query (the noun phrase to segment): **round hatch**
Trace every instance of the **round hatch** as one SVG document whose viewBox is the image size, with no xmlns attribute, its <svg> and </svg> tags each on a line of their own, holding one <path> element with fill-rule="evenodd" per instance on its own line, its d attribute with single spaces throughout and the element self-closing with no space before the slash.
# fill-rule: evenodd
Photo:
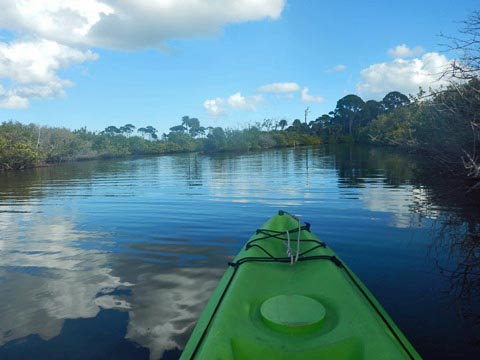
<svg viewBox="0 0 480 360">
<path fill-rule="evenodd" d="M 292 333 L 303 333 L 310 332 L 320 327 L 325 319 L 326 311 L 323 305 L 315 299 L 300 295 L 280 295 L 270 298 L 263 302 L 260 310 L 263 321 L 267 326 L 276 331 Z"/>
</svg>

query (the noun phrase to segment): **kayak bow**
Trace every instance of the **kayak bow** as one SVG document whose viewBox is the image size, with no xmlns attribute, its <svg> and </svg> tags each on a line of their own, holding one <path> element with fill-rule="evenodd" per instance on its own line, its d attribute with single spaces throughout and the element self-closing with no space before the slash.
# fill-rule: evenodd
<svg viewBox="0 0 480 360">
<path fill-rule="evenodd" d="M 309 224 L 301 225 L 299 219 L 283 211 L 279 211 L 254 234 L 229 266 L 205 308 L 182 354 L 181 359 L 233 359 L 237 360 L 262 359 L 422 359 L 413 347 L 374 297 L 351 270 L 311 231 Z"/>
</svg>

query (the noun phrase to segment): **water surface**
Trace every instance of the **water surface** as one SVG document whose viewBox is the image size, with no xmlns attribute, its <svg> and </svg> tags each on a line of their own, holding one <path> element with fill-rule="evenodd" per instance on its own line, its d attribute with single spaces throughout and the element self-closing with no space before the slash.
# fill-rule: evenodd
<svg viewBox="0 0 480 360">
<path fill-rule="evenodd" d="M 478 267 L 466 268 L 461 266 L 479 252 L 475 214 L 460 201 L 444 200 L 450 188 L 435 185 L 419 171 L 424 166 L 415 159 L 386 149 L 338 146 L 311 148 L 283 149 L 256 153 L 212 155 L 189 154 L 122 160 L 87 162 L 0 174 L 0 358 L 94 358 L 177 359 L 197 319 L 226 266 L 255 229 L 280 209 L 299 215 L 363 280 L 424 358 L 471 358 L 480 353 L 478 290 Z"/>
</svg>

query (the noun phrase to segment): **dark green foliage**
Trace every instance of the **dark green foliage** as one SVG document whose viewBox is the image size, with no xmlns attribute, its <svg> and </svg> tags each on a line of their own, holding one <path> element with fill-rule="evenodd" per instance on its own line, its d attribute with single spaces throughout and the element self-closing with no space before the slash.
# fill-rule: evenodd
<svg viewBox="0 0 480 360">
<path fill-rule="evenodd" d="M 355 136 L 362 117 L 362 112 L 364 108 L 365 103 L 359 96 L 350 94 L 344 97 L 337 102 L 337 105 L 334 111 L 334 122 L 343 125 L 343 132 L 351 136 Z"/>
<path fill-rule="evenodd" d="M 204 135 L 206 130 L 205 128 L 200 125 L 200 121 L 196 118 L 191 118 L 188 116 L 183 116 L 182 119 L 182 125 L 192 138 L 195 138 L 200 135 Z"/>
<path fill-rule="evenodd" d="M 208 133 L 207 138 L 204 145 L 206 151 L 225 151 L 227 142 L 226 137 L 224 130 L 220 127 L 216 127 L 209 130 L 209 135 Z"/>
<path fill-rule="evenodd" d="M 312 133 L 312 129 L 306 124 L 296 121 L 292 131 L 282 131 L 277 128 L 286 126 L 286 120 L 278 122 L 268 119 L 242 130 L 225 129 L 218 127 L 208 129 L 208 135 L 198 119 L 184 116 L 181 124 L 171 128 L 169 134 L 163 134 L 162 139 L 158 139 L 157 130 L 152 126 L 141 127 L 137 129 L 138 136 L 134 135 L 135 125 L 127 124 L 119 128 L 113 125 L 98 133 L 89 131 L 85 127 L 72 131 L 62 128 L 43 127 L 32 124 L 26 125 L 16 122 L 5 122 L 0 125 L 0 170 L 17 169 L 50 163 L 59 163 L 67 161 L 140 155 L 198 151 L 214 152 L 231 151 L 249 151 L 277 147 L 316 144 L 320 144 L 320 138 Z"/>
<path fill-rule="evenodd" d="M 144 127 L 137 129 L 137 132 L 142 134 L 143 137 L 151 139 L 158 139 L 157 132 L 158 132 L 155 128 L 151 126 L 146 126 L 148 127 Z"/>
<path fill-rule="evenodd" d="M 385 111 L 391 111 L 404 106 L 408 105 L 410 102 L 409 98 L 405 95 L 397 91 L 394 91 L 389 93 L 383 98 L 382 103 L 383 107 Z"/>
<path fill-rule="evenodd" d="M 278 124 L 282 131 L 288 126 L 288 124 L 287 120 L 283 119 L 281 120 L 280 120 Z"/>
<path fill-rule="evenodd" d="M 416 146 L 417 142 L 415 137 L 416 133 L 416 129 L 415 127 L 420 117 L 418 113 L 419 109 L 419 104 L 414 104 L 408 107 L 400 107 L 392 111 L 383 113 L 374 119 L 365 127 L 361 129 L 360 136 L 366 142 L 383 145 L 388 145 L 410 147 Z"/>
<path fill-rule="evenodd" d="M 383 113 L 361 130 L 361 137 L 366 141 L 378 144 L 399 146 L 429 155 L 440 167 L 456 175 L 467 175 L 473 178 L 480 178 L 480 171 L 478 164 L 478 145 L 480 141 L 480 128 L 479 124 L 480 104 L 480 79 L 473 79 L 463 84 L 453 84 L 440 91 L 433 92 L 428 96 L 407 105 L 396 106 L 393 110 Z"/>
<path fill-rule="evenodd" d="M 2 133 L 0 136 L 0 170 L 11 169 L 20 169 L 31 166 L 38 160 L 38 154 L 27 139 L 23 139 L 19 141 L 13 140 L 10 134 L 3 134 L 3 125 L 2 123 Z"/>
<path fill-rule="evenodd" d="M 369 124 L 369 123 L 380 115 L 385 112 L 384 104 L 382 102 L 378 102 L 374 100 L 370 100 L 366 101 L 363 109 L 363 113 L 360 120 L 361 121 L 360 126 L 365 126 Z"/>
<path fill-rule="evenodd" d="M 287 131 L 291 133 L 301 134 L 305 133 L 309 133 L 309 126 L 303 122 L 299 119 L 295 119 L 290 127 L 287 128 Z"/>
<path fill-rule="evenodd" d="M 107 135 L 113 136 L 121 133 L 120 129 L 115 126 L 110 126 L 106 128 L 105 129 L 102 133 L 103 133 Z"/>
<path fill-rule="evenodd" d="M 136 128 L 134 125 L 130 124 L 127 124 L 119 128 L 121 134 L 126 134 L 124 135 L 130 136 Z"/>
</svg>

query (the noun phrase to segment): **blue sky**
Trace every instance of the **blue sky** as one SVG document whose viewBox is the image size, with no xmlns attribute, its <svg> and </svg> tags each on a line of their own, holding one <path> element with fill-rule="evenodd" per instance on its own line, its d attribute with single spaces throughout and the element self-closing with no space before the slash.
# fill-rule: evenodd
<svg viewBox="0 0 480 360">
<path fill-rule="evenodd" d="M 110 0 L 0 0 L 0 107 L 0 121 L 9 120 L 75 129 L 84 126 L 92 130 L 101 130 L 110 125 L 134 124 L 138 127 L 151 125 L 163 132 L 180 123 L 183 115 L 199 118 L 203 125 L 239 128 L 266 118 L 291 120 L 302 117 L 306 106 L 310 108 L 309 121 L 334 109 L 338 99 L 351 92 L 365 99 L 381 99 L 389 91 L 397 90 L 406 93 L 416 93 L 418 87 L 441 86 L 437 75 L 456 55 L 443 52 L 441 33 L 455 35 L 461 26 L 458 22 L 467 18 L 471 12 L 480 8 L 477 1 L 365 1 L 203 0 L 126 0 L 121 2 Z"/>
</svg>

